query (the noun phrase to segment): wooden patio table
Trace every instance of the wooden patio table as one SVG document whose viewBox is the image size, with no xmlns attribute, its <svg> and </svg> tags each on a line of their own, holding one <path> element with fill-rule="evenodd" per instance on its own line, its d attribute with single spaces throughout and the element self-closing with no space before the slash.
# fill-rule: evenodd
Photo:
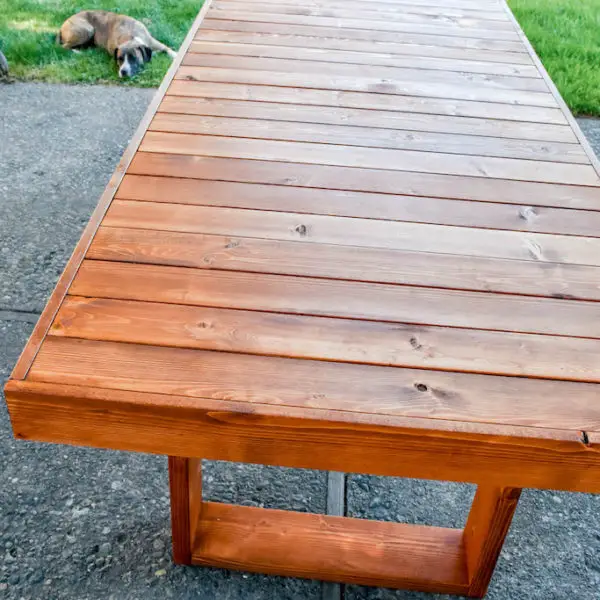
<svg viewBox="0 0 600 600">
<path fill-rule="evenodd" d="M 169 455 L 175 562 L 482 597 L 485 592 L 523 487 L 600 492 L 600 186 L 598 163 L 574 120 L 504 2 L 497 0 L 214 0 L 204 5 L 167 77 L 106 190 L 6 386 L 6 399 L 17 438 Z M 464 531 L 202 502 L 200 458 L 475 483 L 478 487 Z"/>
</svg>

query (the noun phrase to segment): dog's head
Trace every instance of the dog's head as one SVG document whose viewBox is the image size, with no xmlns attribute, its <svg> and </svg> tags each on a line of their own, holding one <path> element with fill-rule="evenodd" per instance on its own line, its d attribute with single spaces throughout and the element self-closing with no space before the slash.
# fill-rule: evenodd
<svg viewBox="0 0 600 600">
<path fill-rule="evenodd" d="M 143 65 L 151 60 L 152 56 L 152 50 L 137 39 L 133 39 L 119 46 L 114 52 L 114 56 L 119 68 L 119 77 L 133 77 L 139 72 Z"/>
</svg>

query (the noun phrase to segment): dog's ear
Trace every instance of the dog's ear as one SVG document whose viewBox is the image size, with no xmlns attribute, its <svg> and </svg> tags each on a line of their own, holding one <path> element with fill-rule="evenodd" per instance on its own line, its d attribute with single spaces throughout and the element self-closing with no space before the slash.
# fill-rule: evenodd
<svg viewBox="0 0 600 600">
<path fill-rule="evenodd" d="M 118 59 L 118 50 L 120 49 L 116 48 L 115 49 L 113 53 L 114 60 L 117 61 Z"/>
<path fill-rule="evenodd" d="M 146 46 L 141 46 L 141 48 L 140 48 L 144 62 L 147 63 L 152 59 L 152 50 L 150 47 Z"/>
</svg>

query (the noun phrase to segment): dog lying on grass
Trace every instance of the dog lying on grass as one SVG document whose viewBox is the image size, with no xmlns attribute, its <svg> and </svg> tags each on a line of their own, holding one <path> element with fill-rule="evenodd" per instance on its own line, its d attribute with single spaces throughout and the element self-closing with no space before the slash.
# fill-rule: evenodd
<svg viewBox="0 0 600 600">
<path fill-rule="evenodd" d="M 106 49 L 115 59 L 118 65 L 120 77 L 132 77 L 138 73 L 145 63 L 151 60 L 153 52 L 166 52 L 172 59 L 177 55 L 174 51 L 151 36 L 145 25 L 131 17 L 107 11 L 95 10 L 80 12 L 72 16 L 64 22 L 60 29 L 57 40 L 64 48 L 74 50 L 91 46 L 96 46 Z"/>
</svg>

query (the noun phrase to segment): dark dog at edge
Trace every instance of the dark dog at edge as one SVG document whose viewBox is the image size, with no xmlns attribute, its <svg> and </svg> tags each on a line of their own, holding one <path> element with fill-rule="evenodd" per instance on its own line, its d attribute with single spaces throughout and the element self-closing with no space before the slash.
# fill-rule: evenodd
<svg viewBox="0 0 600 600">
<path fill-rule="evenodd" d="M 118 65 L 120 77 L 131 77 L 138 73 L 144 64 L 151 60 L 153 52 L 166 52 L 173 59 L 177 54 L 165 45 L 153 38 L 144 24 L 131 17 L 107 11 L 94 10 L 80 12 L 67 19 L 61 27 L 56 40 L 65 48 L 75 50 L 91 46 L 101 47 L 107 50 L 115 59 Z"/>
</svg>

